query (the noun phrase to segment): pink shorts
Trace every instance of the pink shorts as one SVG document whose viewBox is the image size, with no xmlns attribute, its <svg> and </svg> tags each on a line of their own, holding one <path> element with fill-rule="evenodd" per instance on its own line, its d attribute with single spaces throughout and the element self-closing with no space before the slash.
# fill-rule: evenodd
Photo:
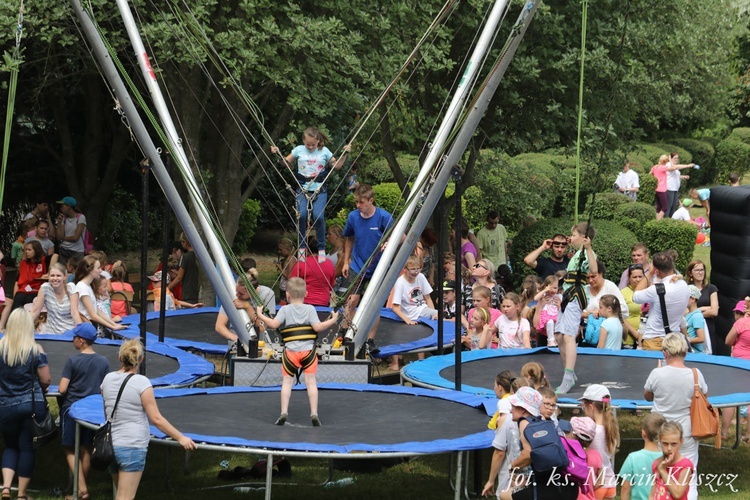
<svg viewBox="0 0 750 500">
<path fill-rule="evenodd" d="M 545 310 L 540 311 L 539 323 L 537 326 L 538 329 L 541 330 L 545 329 L 547 323 L 551 320 L 554 324 L 557 321 L 558 315 L 553 315 Z"/>
<path fill-rule="evenodd" d="M 5 303 L 6 299 L 4 289 L 1 285 L 0 287 L 0 303 Z"/>
<path fill-rule="evenodd" d="M 291 361 L 293 365 L 299 368 L 302 364 L 301 361 L 308 355 L 310 351 L 299 351 L 301 352 L 286 351 L 287 358 Z M 316 355 L 314 362 L 307 368 L 302 372 L 313 375 L 316 374 L 318 365 L 318 360 Z M 282 363 L 282 375 L 286 375 L 293 376 L 293 375 L 286 373 Z"/>
</svg>

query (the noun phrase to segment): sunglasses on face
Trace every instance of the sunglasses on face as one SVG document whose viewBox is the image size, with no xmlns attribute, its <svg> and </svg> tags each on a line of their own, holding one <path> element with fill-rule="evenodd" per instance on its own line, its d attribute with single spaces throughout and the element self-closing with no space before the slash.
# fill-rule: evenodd
<svg viewBox="0 0 750 500">
<path fill-rule="evenodd" d="M 568 245 L 568 243 L 564 242 L 554 242 L 551 244 L 555 247 L 567 247 Z"/>
<path fill-rule="evenodd" d="M 479 263 L 475 263 L 473 267 L 476 269 L 477 268 L 482 268 L 486 270 L 488 270 L 489 269 L 485 266 Z"/>
</svg>

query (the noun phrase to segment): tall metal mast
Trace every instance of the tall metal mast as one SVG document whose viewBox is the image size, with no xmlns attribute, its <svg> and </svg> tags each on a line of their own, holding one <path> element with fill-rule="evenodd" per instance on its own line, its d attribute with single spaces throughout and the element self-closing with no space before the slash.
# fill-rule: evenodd
<svg viewBox="0 0 750 500">
<path fill-rule="evenodd" d="M 128 4 L 128 0 L 117 0 L 117 4 L 121 14 L 139 66 L 155 107 L 173 150 L 177 153 L 176 161 L 180 170 L 184 175 L 190 198 L 196 210 L 197 217 L 213 257 L 224 287 L 229 291 L 230 295 L 234 293 L 235 283 L 227 258 L 210 222 L 206 205 L 199 196 L 199 189 L 189 164 L 188 159 L 157 80 L 138 29 Z M 250 326 L 247 338 L 245 332 L 240 332 L 236 325 L 232 323 L 242 343 L 246 344 L 250 337 L 256 336 L 255 331 Z M 251 325 L 248 315 L 245 310 L 239 310 L 243 325 Z M 231 303 L 222 303 L 225 310 L 236 307 Z M 205 268 L 213 264 L 209 262 L 202 262 Z"/>
<path fill-rule="evenodd" d="M 226 313 L 240 338 L 244 343 L 250 336 L 248 332 L 250 327 L 240 315 L 238 310 L 232 305 L 233 298 L 227 289 L 212 262 L 211 258 L 191 218 L 161 160 L 160 155 L 149 134 L 116 68 L 93 23 L 83 9 L 79 0 L 70 0 L 84 33 L 92 47 L 94 54 L 102 68 L 105 77 L 113 89 L 137 140 L 152 163 L 152 170 L 186 235 L 194 247 L 198 260 L 204 265 L 204 269 L 222 304 L 227 304 Z"/>
</svg>

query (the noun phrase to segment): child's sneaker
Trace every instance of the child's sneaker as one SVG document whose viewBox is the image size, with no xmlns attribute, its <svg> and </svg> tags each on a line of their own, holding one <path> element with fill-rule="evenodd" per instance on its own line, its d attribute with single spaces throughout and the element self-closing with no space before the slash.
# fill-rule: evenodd
<svg viewBox="0 0 750 500">
<path fill-rule="evenodd" d="M 318 415 L 316 414 L 312 414 L 311 417 L 312 426 L 315 427 L 319 427 L 322 425 Z"/>
<path fill-rule="evenodd" d="M 287 420 L 288 414 L 286 413 L 282 413 L 277 420 L 276 419 L 275 425 L 283 426 Z"/>
<path fill-rule="evenodd" d="M 558 345 L 555 339 L 553 338 L 548 338 L 547 343 L 547 347 L 558 347 Z"/>
<path fill-rule="evenodd" d="M 318 255 L 318 262 L 321 263 L 325 262 L 326 258 L 326 255 L 325 250 L 319 250 Z"/>
</svg>

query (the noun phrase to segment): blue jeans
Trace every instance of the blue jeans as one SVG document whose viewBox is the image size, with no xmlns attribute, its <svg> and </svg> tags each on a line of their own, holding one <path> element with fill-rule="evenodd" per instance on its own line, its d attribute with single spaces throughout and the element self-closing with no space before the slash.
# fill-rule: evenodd
<svg viewBox="0 0 750 500">
<path fill-rule="evenodd" d="M 312 223 L 315 228 L 317 241 L 319 250 L 325 251 L 326 247 L 326 232 L 325 209 L 327 202 L 327 193 L 323 187 L 315 197 L 312 202 Z M 299 213 L 299 240 L 300 248 L 307 248 L 306 237 L 308 222 L 308 197 L 313 193 L 298 191 L 297 196 L 297 209 Z"/>
<path fill-rule="evenodd" d="M 0 408 L 0 427 L 5 445 L 2 457 L 2 469 L 6 468 L 16 471 L 19 477 L 32 478 L 35 462 L 35 452 L 32 442 L 32 428 L 31 423 L 32 405 L 30 401 L 16 405 Z M 36 400 L 34 406 L 37 415 L 43 415 L 46 411 L 44 401 Z"/>
<path fill-rule="evenodd" d="M 110 470 L 115 474 L 118 470 L 124 472 L 139 472 L 144 470 L 146 461 L 147 452 L 147 448 L 113 446 L 115 460 Z"/>
</svg>

